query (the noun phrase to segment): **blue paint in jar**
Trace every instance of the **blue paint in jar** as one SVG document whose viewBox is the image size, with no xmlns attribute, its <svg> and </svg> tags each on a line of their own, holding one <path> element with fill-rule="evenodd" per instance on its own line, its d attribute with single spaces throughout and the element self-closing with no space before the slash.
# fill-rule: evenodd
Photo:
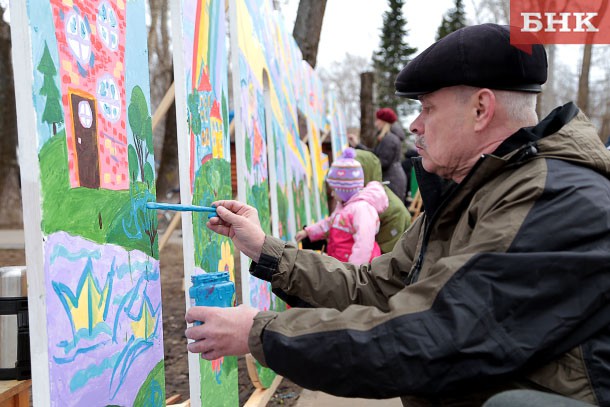
<svg viewBox="0 0 610 407">
<path fill-rule="evenodd" d="M 232 307 L 235 303 L 235 287 L 234 283 L 230 281 L 230 274 L 227 272 L 218 272 L 214 273 L 208 273 L 191 276 L 192 285 L 189 289 L 189 294 L 191 301 L 191 306 L 203 306 L 226 307 Z M 199 325 L 202 323 L 196 320 L 194 325 Z"/>
</svg>

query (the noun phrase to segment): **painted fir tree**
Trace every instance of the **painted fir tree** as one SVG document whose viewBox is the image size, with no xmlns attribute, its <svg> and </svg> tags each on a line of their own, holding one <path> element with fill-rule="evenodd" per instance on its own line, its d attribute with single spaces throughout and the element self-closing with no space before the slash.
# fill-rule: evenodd
<svg viewBox="0 0 610 407">
<path fill-rule="evenodd" d="M 45 40 L 45 47 L 40 61 L 37 70 L 43 74 L 43 84 L 39 92 L 41 95 L 46 97 L 46 102 L 42 117 L 42 121 L 52 126 L 53 135 L 57 134 L 57 123 L 63 123 L 63 112 L 60 101 L 61 95 L 54 78 L 58 74 L 54 63 L 49 51 L 47 44 Z"/>
<path fill-rule="evenodd" d="M 436 40 L 438 40 L 457 30 L 466 26 L 466 21 L 464 5 L 462 0 L 455 0 L 455 7 L 451 9 L 444 15 L 440 26 L 437 31 Z"/>
<path fill-rule="evenodd" d="M 395 96 L 395 88 L 394 83 L 398 74 L 411 59 L 411 57 L 418 49 L 408 46 L 405 39 L 408 33 L 406 26 L 407 22 L 403 15 L 402 10 L 405 0 L 388 0 L 390 9 L 384 13 L 382 30 L 379 50 L 375 51 L 373 57 L 373 64 L 375 72 L 375 79 L 377 87 L 377 106 L 382 107 L 390 107 L 399 113 L 399 116 L 407 115 L 412 109 L 407 100 Z"/>
</svg>

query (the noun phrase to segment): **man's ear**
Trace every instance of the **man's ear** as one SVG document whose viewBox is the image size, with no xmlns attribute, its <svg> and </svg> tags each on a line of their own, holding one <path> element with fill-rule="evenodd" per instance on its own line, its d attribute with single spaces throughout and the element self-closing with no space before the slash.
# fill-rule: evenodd
<svg viewBox="0 0 610 407">
<path fill-rule="evenodd" d="M 488 127 L 494 116 L 496 104 L 495 95 L 490 89 L 482 88 L 473 95 L 473 101 L 476 112 L 474 123 L 474 130 L 478 132 L 483 130 Z"/>
</svg>

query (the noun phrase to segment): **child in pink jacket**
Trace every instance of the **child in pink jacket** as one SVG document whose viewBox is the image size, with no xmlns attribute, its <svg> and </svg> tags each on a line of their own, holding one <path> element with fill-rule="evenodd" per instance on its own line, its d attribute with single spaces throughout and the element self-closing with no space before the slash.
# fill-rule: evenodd
<svg viewBox="0 0 610 407">
<path fill-rule="evenodd" d="M 379 216 L 388 206 L 388 198 L 381 183 L 374 181 L 364 186 L 364 175 L 363 170 L 359 162 L 355 160 L 356 153 L 354 149 L 348 147 L 340 158 L 334 161 L 327 176 L 327 182 L 333 191 L 333 195 L 338 202 L 332 214 L 328 217 L 298 232 L 295 239 L 299 241 L 307 237 L 313 241 L 324 239 L 328 240 L 327 254 L 345 262 L 356 264 L 368 263 L 374 258 L 381 254 L 379 246 L 375 240 L 375 236 L 379 230 Z"/>
</svg>

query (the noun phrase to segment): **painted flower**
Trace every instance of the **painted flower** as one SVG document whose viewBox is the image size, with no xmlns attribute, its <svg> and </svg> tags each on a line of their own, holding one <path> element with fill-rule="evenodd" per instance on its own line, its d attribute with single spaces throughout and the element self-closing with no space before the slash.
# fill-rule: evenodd
<svg viewBox="0 0 610 407">
<path fill-rule="evenodd" d="M 263 159 L 262 153 L 263 145 L 263 140 L 261 132 L 257 121 L 255 121 L 253 127 L 254 125 L 253 145 L 254 149 L 253 154 L 253 161 L 254 165 L 261 163 Z"/>
<path fill-rule="evenodd" d="M 269 289 L 270 283 L 260 280 L 251 277 L 250 285 L 251 289 L 250 295 L 251 305 L 261 311 L 266 311 L 270 309 L 271 305 L 271 293 Z"/>
<path fill-rule="evenodd" d="M 222 358 L 216 359 L 211 361 L 211 366 L 213 371 L 215 375 L 216 382 L 221 385 L 221 378 L 222 368 L 224 360 L 224 357 L 220 357 Z"/>
<path fill-rule="evenodd" d="M 223 272 L 229 272 L 231 281 L 235 281 L 234 270 L 234 259 L 229 242 L 226 241 L 221 244 L 221 257 L 219 261 L 218 267 L 218 271 Z"/>
</svg>

